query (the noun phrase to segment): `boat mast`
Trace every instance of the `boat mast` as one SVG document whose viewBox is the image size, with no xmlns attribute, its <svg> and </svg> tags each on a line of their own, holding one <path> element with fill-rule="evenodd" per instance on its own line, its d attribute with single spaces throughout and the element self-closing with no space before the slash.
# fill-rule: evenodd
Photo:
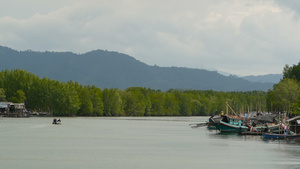
<svg viewBox="0 0 300 169">
<path fill-rule="evenodd" d="M 228 106 L 234 114 L 237 115 L 235 111 L 229 106 L 228 102 L 226 102 L 226 112 L 228 115 Z"/>
<path fill-rule="evenodd" d="M 228 106 L 229 106 L 227 101 L 226 103 L 226 114 L 229 115 L 228 112 Z"/>
</svg>

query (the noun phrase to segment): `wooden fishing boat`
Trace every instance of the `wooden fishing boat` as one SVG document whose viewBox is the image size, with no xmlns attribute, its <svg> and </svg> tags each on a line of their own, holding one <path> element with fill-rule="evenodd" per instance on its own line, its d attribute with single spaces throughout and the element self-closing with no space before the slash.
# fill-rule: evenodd
<svg viewBox="0 0 300 169">
<path fill-rule="evenodd" d="M 224 115 L 220 115 L 222 116 L 216 117 L 214 116 L 209 119 L 216 128 L 221 132 L 242 132 L 248 130 L 248 127 L 243 125 L 243 119 L 238 117 Z"/>
<path fill-rule="evenodd" d="M 264 132 L 266 129 L 271 132 L 275 132 L 275 131 L 279 130 L 282 124 L 280 123 L 276 124 L 271 124 L 259 125 L 255 126 L 256 129 L 261 132 Z"/>
<path fill-rule="evenodd" d="M 268 133 L 262 133 L 262 137 L 266 139 L 298 139 L 300 138 L 300 134 L 286 134 L 288 135 L 284 134 L 280 134 Z"/>
<path fill-rule="evenodd" d="M 220 132 L 241 132 L 245 131 L 249 129 L 248 126 L 243 125 L 244 123 L 245 118 L 239 117 L 229 105 L 226 101 L 226 115 L 219 115 L 213 116 L 209 118 L 209 122 L 213 124 Z M 228 109 L 229 107 L 235 115 L 229 115 L 228 112 L 229 112 Z"/>
</svg>

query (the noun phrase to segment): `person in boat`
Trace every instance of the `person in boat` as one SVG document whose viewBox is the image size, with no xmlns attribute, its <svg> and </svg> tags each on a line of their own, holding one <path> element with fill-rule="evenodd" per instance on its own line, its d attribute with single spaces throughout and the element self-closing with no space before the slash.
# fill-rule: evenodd
<svg viewBox="0 0 300 169">
<path fill-rule="evenodd" d="M 248 128 L 248 131 L 251 131 L 251 126 L 246 122 L 245 121 L 245 126 L 249 127 Z"/>
<path fill-rule="evenodd" d="M 268 124 L 265 124 L 266 128 L 265 127 L 264 132 L 268 132 L 269 131 Z"/>
<path fill-rule="evenodd" d="M 256 132 L 258 130 L 254 127 L 251 127 L 250 132 Z"/>
<path fill-rule="evenodd" d="M 291 132 L 288 126 L 285 126 L 285 135 L 290 135 L 291 133 Z"/>
<path fill-rule="evenodd" d="M 55 118 L 54 117 L 53 122 L 52 124 L 56 124 L 57 123 L 57 119 Z"/>
</svg>

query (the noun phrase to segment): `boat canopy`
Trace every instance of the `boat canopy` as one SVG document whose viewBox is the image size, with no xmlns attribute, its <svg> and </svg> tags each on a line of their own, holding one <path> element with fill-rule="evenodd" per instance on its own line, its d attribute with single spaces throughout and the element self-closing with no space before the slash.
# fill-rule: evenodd
<svg viewBox="0 0 300 169">
<path fill-rule="evenodd" d="M 274 119 L 279 115 L 277 114 L 268 114 L 264 115 L 258 116 L 256 118 L 258 122 L 263 123 L 272 123 L 276 120 Z"/>
</svg>

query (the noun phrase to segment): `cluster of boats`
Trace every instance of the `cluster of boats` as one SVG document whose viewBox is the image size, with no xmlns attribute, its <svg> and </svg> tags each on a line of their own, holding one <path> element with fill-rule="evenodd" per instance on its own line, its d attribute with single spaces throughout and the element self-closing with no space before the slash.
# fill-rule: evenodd
<svg viewBox="0 0 300 169">
<path fill-rule="evenodd" d="M 245 135 L 262 135 L 263 138 L 270 139 L 295 139 L 300 138 L 300 134 L 296 134 L 296 131 L 292 131 L 290 130 L 290 126 L 286 125 L 286 122 L 280 122 L 275 118 L 279 115 L 275 114 L 265 114 L 267 115 L 263 115 L 253 118 L 249 118 L 237 116 L 223 115 L 218 115 L 210 117 L 207 123 L 206 124 L 208 128 L 209 129 L 213 129 L 218 130 L 221 132 L 234 132 Z M 296 129 L 296 127 L 293 128 Z"/>
<path fill-rule="evenodd" d="M 287 121 L 285 116 L 281 117 L 283 118 L 277 117 L 281 115 L 277 113 L 271 114 L 273 113 L 258 113 L 250 114 L 250 116 L 242 116 L 238 115 L 234 112 L 235 115 L 228 115 L 228 108 L 227 109 L 226 114 L 211 116 L 207 122 L 203 123 L 199 123 L 191 126 L 194 127 L 198 127 L 207 126 L 208 129 L 213 130 L 217 130 L 221 132 L 233 132 L 238 133 L 244 135 L 261 135 L 265 139 L 300 139 L 300 116 L 295 117 L 288 120 Z M 227 107 L 230 107 L 228 104 L 227 103 Z"/>
</svg>

